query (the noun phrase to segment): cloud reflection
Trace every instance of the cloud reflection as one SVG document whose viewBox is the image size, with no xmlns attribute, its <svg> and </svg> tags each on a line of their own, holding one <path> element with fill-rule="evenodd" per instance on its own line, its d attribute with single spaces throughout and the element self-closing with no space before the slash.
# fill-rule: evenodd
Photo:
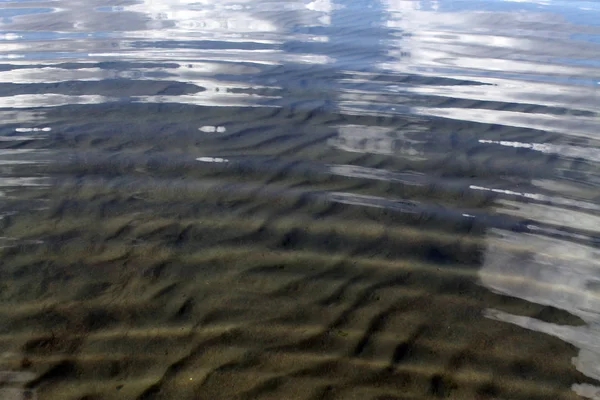
<svg viewBox="0 0 600 400">
<path fill-rule="evenodd" d="M 334 7 L 329 0 L 320 0 L 309 3 L 301 2 L 285 2 L 280 9 L 274 10 L 272 6 L 251 1 L 240 0 L 217 3 L 205 1 L 148 0 L 116 6 L 108 6 L 98 1 L 79 3 L 59 0 L 52 2 L 52 8 L 38 8 L 34 5 L 9 5 L 9 10 L 19 10 L 18 16 L 3 23 L 5 31 L 0 42 L 0 58 L 11 60 L 14 67 L 5 71 L 0 78 L 0 82 L 12 83 L 87 82 L 101 82 L 111 79 L 177 81 L 210 89 L 192 96 L 133 96 L 142 102 L 176 102 L 200 105 L 232 106 L 261 104 L 258 92 L 268 88 L 260 83 L 249 84 L 246 80 L 236 77 L 261 72 L 263 68 L 290 63 L 323 64 L 331 61 L 328 55 L 282 51 L 281 45 L 289 39 L 320 42 L 328 38 L 317 35 L 290 32 L 292 25 L 321 26 L 329 25 L 328 16 Z M 97 97 L 91 85 L 88 93 L 78 97 L 60 98 L 61 93 L 44 92 L 44 98 L 32 97 L 24 93 L 0 98 L 0 106 L 9 107 L 61 106 L 68 104 L 96 104 L 114 101 L 111 97 Z M 99 68 L 98 63 L 119 63 L 117 68 Z M 229 83 L 214 76 L 227 74 L 233 78 Z M 47 12 L 52 12 L 51 20 L 57 23 L 49 29 Z M 150 68 L 136 65 L 154 61 L 157 65 Z M 271 101 L 274 97 L 267 96 L 264 101 Z M 255 93 L 243 95 L 242 91 Z"/>
<path fill-rule="evenodd" d="M 577 369 L 588 377 L 600 380 L 600 312 L 600 250 L 591 244 L 592 237 L 580 232 L 580 243 L 570 240 L 546 236 L 541 232 L 519 233 L 491 230 L 487 233 L 487 246 L 484 264 L 480 271 L 481 283 L 494 292 L 567 311 L 585 321 L 585 326 L 574 326 L 542 321 L 532 317 L 515 315 L 494 309 L 486 311 L 487 317 L 559 338 L 579 348 L 579 355 L 572 360 Z M 600 217 L 587 213 L 550 206 L 512 203 L 513 208 L 521 210 L 513 215 L 524 215 L 545 223 L 597 233 Z M 580 395 L 593 399 L 599 398 L 600 386 L 574 384 L 573 390 Z"/>
</svg>

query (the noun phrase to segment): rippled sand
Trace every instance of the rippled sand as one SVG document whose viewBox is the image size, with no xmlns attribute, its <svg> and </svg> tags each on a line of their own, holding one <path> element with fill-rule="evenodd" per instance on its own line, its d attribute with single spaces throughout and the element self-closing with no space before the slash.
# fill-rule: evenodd
<svg viewBox="0 0 600 400">
<path fill-rule="evenodd" d="M 8 323 L 2 333 L 3 369 L 33 374 L 24 386 L 38 390 L 42 398 L 236 399 L 465 398 L 558 399 L 577 398 L 568 385 L 583 378 L 569 365 L 575 350 L 566 343 L 482 317 L 483 306 L 562 323 L 579 324 L 576 319 L 554 309 L 496 295 L 473 283 L 477 269 L 445 263 L 369 255 L 364 250 L 349 254 L 332 254 L 309 245 L 304 237 L 314 238 L 325 232 L 340 245 L 386 242 L 399 248 L 409 243 L 430 253 L 462 248 L 465 255 L 477 251 L 477 238 L 455 238 L 441 234 L 423 235 L 411 230 L 387 229 L 374 225 L 332 233 L 354 221 L 331 219 L 311 228 L 291 219 L 266 224 L 261 219 L 179 220 L 139 220 L 117 217 L 91 223 L 83 244 L 35 251 L 29 254 L 3 254 L 11 269 L 4 271 L 4 292 L 11 297 L 1 305 L 2 320 Z M 196 249 L 195 239 L 204 235 L 217 239 L 206 249 Z M 62 236 L 69 222 L 58 220 L 52 229 Z M 117 243 L 139 241 L 135 248 L 122 248 Z M 95 246 L 85 246 L 95 237 Z M 262 236 L 269 240 L 248 240 Z"/>
<path fill-rule="evenodd" d="M 491 240 L 477 224 L 453 225 L 423 211 L 397 215 L 386 209 L 337 202 L 301 191 L 275 189 L 291 186 L 292 169 L 280 180 L 270 177 L 270 186 L 230 181 L 241 173 L 235 166 L 209 172 L 222 174 L 219 179 L 190 178 L 200 161 L 178 179 L 148 177 L 149 164 L 106 163 L 107 167 L 123 169 L 112 178 L 67 179 L 49 188 L 23 190 L 33 202 L 37 196 L 46 199 L 43 211 L 6 217 L 3 221 L 6 236 L 23 238 L 24 244 L 2 249 L 2 328 L 0 345 L 2 369 L 30 375 L 16 386 L 32 389 L 42 399 L 112 398 L 117 399 L 381 399 L 442 398 L 487 399 L 578 399 L 570 387 L 573 382 L 593 382 L 572 369 L 573 345 L 485 317 L 488 308 L 562 324 L 582 325 L 584 321 L 558 309 L 492 293 L 481 283 L 481 268 Z M 491 269 L 484 277 L 498 284 L 513 285 L 521 276 Z M 494 251 L 510 255 L 528 249 L 527 243 L 498 243 Z M 480 204 L 480 210 L 487 210 L 487 201 L 474 191 L 460 203 Z M 353 180 L 328 178 L 317 184 L 339 189 Z M 433 192 L 431 185 L 414 186 L 415 195 Z M 81 160 L 73 160 L 70 168 L 86 168 Z M 172 168 L 188 168 L 180 159 Z M 34 238 L 43 238 L 43 243 L 27 243 Z"/>
<path fill-rule="evenodd" d="M 318 399 L 413 400 L 421 399 L 528 400 L 600 399 L 600 197 L 599 8 L 594 2 L 414 1 L 240 1 L 210 2 L 155 0 L 106 2 L 2 1 L 0 28 L 0 400 Z"/>
</svg>

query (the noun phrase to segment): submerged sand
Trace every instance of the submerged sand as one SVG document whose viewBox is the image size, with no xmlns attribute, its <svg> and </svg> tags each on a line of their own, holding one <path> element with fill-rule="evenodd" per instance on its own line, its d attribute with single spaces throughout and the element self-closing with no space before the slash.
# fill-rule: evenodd
<svg viewBox="0 0 600 400">
<path fill-rule="evenodd" d="M 95 221 L 62 217 L 39 222 L 25 215 L 10 222 L 8 232 L 27 229 L 30 236 L 55 238 L 52 243 L 3 248 L 2 261 L 0 360 L 3 399 L 180 399 L 577 399 L 570 384 L 587 380 L 570 365 L 576 349 L 559 339 L 486 318 L 483 310 L 493 308 L 521 315 L 574 324 L 580 321 L 555 309 L 495 294 L 478 284 L 477 254 L 485 243 L 476 235 L 424 230 L 351 219 L 352 211 L 340 211 L 340 215 L 317 220 L 304 220 L 294 215 L 270 221 L 256 216 L 180 218 L 149 218 L 115 215 Z M 446 261 L 427 255 L 434 251 L 447 253 Z M 389 255 L 378 251 L 378 245 L 391 249 Z"/>
</svg>

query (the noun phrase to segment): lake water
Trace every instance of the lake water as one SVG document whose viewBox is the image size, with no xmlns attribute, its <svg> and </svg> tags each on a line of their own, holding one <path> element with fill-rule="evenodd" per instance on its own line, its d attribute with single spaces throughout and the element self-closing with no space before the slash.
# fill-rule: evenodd
<svg viewBox="0 0 600 400">
<path fill-rule="evenodd" d="M 375 0 L 113 0 L 0 0 L 0 400 L 198 399 L 409 400 L 425 399 L 524 400 L 600 399 L 600 3 L 596 0 L 435 1 Z"/>
</svg>

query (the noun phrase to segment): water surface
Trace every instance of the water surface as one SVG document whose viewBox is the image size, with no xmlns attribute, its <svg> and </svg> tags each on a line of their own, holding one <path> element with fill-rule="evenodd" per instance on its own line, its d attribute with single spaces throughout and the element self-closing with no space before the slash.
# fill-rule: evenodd
<svg viewBox="0 0 600 400">
<path fill-rule="evenodd" d="M 148 0 L 140 1 L 0 0 L 0 398 L 5 399 L 528 399 L 600 399 L 600 3 L 596 1 L 414 1 L 394 0 L 236 1 Z"/>
</svg>

